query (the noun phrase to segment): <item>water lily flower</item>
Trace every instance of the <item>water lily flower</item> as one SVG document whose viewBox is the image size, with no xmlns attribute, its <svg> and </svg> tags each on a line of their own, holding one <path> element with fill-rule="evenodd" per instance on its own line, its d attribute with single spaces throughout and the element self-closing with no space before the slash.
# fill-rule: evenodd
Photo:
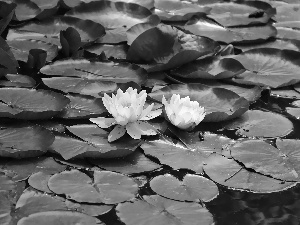
<svg viewBox="0 0 300 225">
<path fill-rule="evenodd" d="M 201 107 L 197 101 L 191 101 L 189 97 L 189 96 L 182 98 L 181 99 L 179 94 L 173 94 L 169 102 L 166 100 L 164 96 L 163 95 L 162 102 L 165 106 L 165 111 L 169 121 L 174 125 L 180 128 L 185 130 L 188 129 L 192 129 L 200 123 L 204 118 L 206 114 L 203 107 Z"/>
<path fill-rule="evenodd" d="M 106 94 L 105 93 L 102 99 L 104 105 L 113 118 L 105 118 L 103 117 L 93 118 L 89 120 L 102 128 L 107 128 L 113 125 L 117 125 L 113 129 L 108 136 L 108 141 L 111 142 L 123 136 L 127 132 L 132 138 L 136 139 L 140 139 L 142 135 L 154 135 L 157 133 L 155 128 L 148 123 L 143 121 L 149 120 L 158 116 L 162 113 L 162 109 L 152 110 L 154 105 L 153 103 L 144 109 L 147 95 L 146 91 L 142 91 L 138 94 L 136 89 L 130 87 L 124 92 L 119 88 L 116 95 L 112 94 L 112 97 Z"/>
</svg>

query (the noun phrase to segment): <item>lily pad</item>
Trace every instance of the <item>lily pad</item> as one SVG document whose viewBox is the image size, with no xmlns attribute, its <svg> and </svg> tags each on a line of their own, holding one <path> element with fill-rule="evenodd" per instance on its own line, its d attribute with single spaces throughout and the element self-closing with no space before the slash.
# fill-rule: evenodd
<svg viewBox="0 0 300 225">
<path fill-rule="evenodd" d="M 196 35 L 202 35 L 210 38 L 217 41 L 229 44 L 230 43 L 239 43 L 256 42 L 260 42 L 267 39 L 271 37 L 275 37 L 277 33 L 276 28 L 270 25 L 235 28 L 226 28 L 211 20 L 204 18 L 193 18 L 185 24 L 184 29 L 189 31 Z"/>
<path fill-rule="evenodd" d="M 184 225 L 198 225 L 199 223 L 205 225 L 213 225 L 213 218 L 209 211 L 204 207 L 197 203 L 180 202 L 164 198 L 157 195 L 152 195 L 148 196 L 143 196 L 143 199 L 136 199 L 135 201 L 118 204 L 116 208 L 117 214 L 121 221 L 128 225 L 144 224 L 146 220 L 148 225 L 166 224 L 173 225 L 181 224 Z"/>
<path fill-rule="evenodd" d="M 41 119 L 45 119 L 50 118 L 57 114 L 69 103 L 69 99 L 62 95 L 58 93 L 52 91 L 44 90 L 40 90 L 21 88 L 0 88 L 0 109 L 0 116 L 5 117 L 23 119 L 32 120 Z"/>
<path fill-rule="evenodd" d="M 299 38 L 300 31 L 299 29 L 295 29 L 286 27 L 278 27 L 276 28 L 277 30 L 277 36 L 275 36 L 279 39 L 296 40 L 300 41 L 300 36 Z"/>
<path fill-rule="evenodd" d="M 256 49 L 252 49 L 242 53 L 239 55 L 232 57 L 242 63 L 242 64 L 249 72 L 244 73 L 238 76 L 237 79 L 251 83 L 269 86 L 275 88 L 291 85 L 296 83 L 300 81 L 298 72 L 300 68 L 300 63 L 298 59 L 300 57 L 300 53 L 297 51 L 283 49 L 283 50 L 272 48 L 258 48 Z"/>
<path fill-rule="evenodd" d="M 89 95 L 97 98 L 98 97 L 104 93 L 112 92 L 116 90 L 117 86 L 115 82 L 111 81 L 107 81 L 91 80 L 82 78 L 66 77 L 52 77 L 50 78 L 41 78 L 44 83 L 44 84 L 51 88 L 56 89 L 57 89 L 66 93 L 76 93 L 84 95 Z M 71 103 L 73 99 L 71 96 Z"/>
<path fill-rule="evenodd" d="M 229 90 L 222 88 L 217 88 L 211 87 L 198 83 L 197 84 L 193 83 L 194 84 L 173 84 L 158 90 L 149 94 L 150 97 L 156 100 L 161 102 L 163 95 L 167 99 L 171 98 L 172 94 L 179 94 L 181 98 L 189 96 L 191 101 L 195 101 L 199 102 L 199 105 L 205 108 L 206 115 L 203 121 L 206 122 L 217 122 L 234 118 L 240 116 L 248 110 L 249 104 L 247 100 L 241 97 L 235 93 Z"/>
<path fill-rule="evenodd" d="M 41 13 L 41 9 L 33 2 L 29 0 L 14 0 L 11 2 L 14 2 L 17 6 L 15 9 L 15 13 L 16 19 L 20 21 L 27 20 L 31 19 L 35 17 L 40 13 Z"/>
<path fill-rule="evenodd" d="M 192 16 L 199 15 L 208 14 L 211 9 L 210 7 L 206 6 L 202 6 L 198 4 L 188 3 L 186 1 L 174 0 L 158 0 L 160 1 L 155 1 L 155 14 L 159 16 L 160 17 L 162 21 L 185 21 L 189 20 Z"/>
<path fill-rule="evenodd" d="M 243 65 L 238 61 L 233 59 L 221 58 L 214 56 L 210 56 L 203 58 L 184 65 L 176 69 L 171 71 L 172 75 L 177 77 L 194 79 L 223 79 L 230 78 L 245 71 Z"/>
<path fill-rule="evenodd" d="M 34 125 L 22 124 L 17 125 L 1 125 L 0 134 L 0 140 L 1 144 L 0 149 L 0 155 L 3 157 L 21 158 L 25 158 L 37 156 L 41 155 L 47 152 L 47 150 L 54 140 L 54 135 L 49 131 L 42 127 Z"/>
<path fill-rule="evenodd" d="M 97 43 L 99 44 L 95 44 L 85 47 L 84 46 L 84 50 L 99 55 L 103 52 L 104 52 L 107 58 L 122 59 L 126 59 L 127 52 L 128 50 L 128 46 L 124 44 L 117 45 L 113 45 L 103 44 Z"/>
<path fill-rule="evenodd" d="M 73 95 L 69 94 L 67 97 L 70 99 L 70 103 L 66 106 L 58 116 L 58 117 L 66 119 L 73 119 L 86 118 L 97 117 L 101 115 L 105 112 L 107 112 L 106 108 L 105 108 L 101 99 L 88 96 L 77 95 Z"/>
<path fill-rule="evenodd" d="M 250 168 L 261 174 L 268 175 L 274 178 L 287 181 L 299 181 L 300 178 L 298 174 L 300 171 L 297 165 L 289 163 L 287 159 L 286 160 L 287 155 L 294 157 L 294 155 L 291 155 L 285 151 L 285 154 L 276 148 L 262 140 L 246 140 L 248 139 L 238 142 L 229 148 L 232 156 L 235 160 L 242 163 L 248 169 Z"/>
<path fill-rule="evenodd" d="M 39 72 L 49 75 L 56 76 L 79 77 L 95 80 L 106 81 L 113 81 L 117 83 L 126 83 L 132 81 L 138 84 L 142 84 L 147 78 L 147 74 L 145 70 L 136 65 L 126 63 L 104 62 L 91 62 L 85 59 L 68 59 L 64 60 L 58 60 L 51 64 L 44 66 Z"/>
<path fill-rule="evenodd" d="M 194 171 L 198 173 L 202 173 L 202 169 L 203 163 L 207 157 L 204 151 L 197 149 L 188 148 L 179 142 L 175 143 L 169 138 L 162 136 L 160 139 L 152 141 L 148 141 L 142 144 L 141 147 L 144 150 L 145 154 L 156 158 L 161 162 L 159 163 L 165 164 L 171 167 L 175 170 L 182 169 L 189 169 Z"/>
<path fill-rule="evenodd" d="M 258 110 L 250 110 L 243 115 L 241 117 L 231 121 L 224 125 L 225 129 L 237 129 L 236 134 L 245 136 L 250 137 L 283 137 L 287 135 L 293 131 L 293 123 L 285 117 L 279 114 L 271 112 L 267 112 Z"/>
<path fill-rule="evenodd" d="M 125 142 L 117 141 L 112 143 L 108 142 L 107 135 L 108 137 L 108 132 L 105 131 L 97 126 L 98 125 L 75 125 L 66 128 L 75 135 L 79 137 L 87 143 L 96 147 L 99 149 L 100 153 L 98 157 L 107 158 L 123 157 L 133 152 L 140 144 L 141 140 L 130 139 Z M 93 157 L 97 157 L 97 152 L 92 153 Z M 85 156 L 87 157 L 88 155 L 86 152 Z"/>
<path fill-rule="evenodd" d="M 92 158 L 113 158 L 122 157 L 130 154 L 140 145 L 140 140 L 136 140 L 132 139 L 128 140 L 128 136 L 126 135 L 113 143 L 109 143 L 107 139 L 108 133 L 95 125 L 82 125 L 77 128 L 68 128 L 78 136 L 84 139 L 82 140 L 78 139 L 67 136 L 56 136 L 55 140 L 51 147 L 51 151 L 59 154 L 66 160 L 73 158 L 81 158 L 85 157 Z M 87 132 L 87 134 L 84 133 Z"/>
<path fill-rule="evenodd" d="M 201 176 L 189 174 L 185 175 L 183 179 L 179 180 L 175 177 L 170 174 L 164 174 L 166 175 L 161 175 L 153 178 L 150 182 L 150 186 L 153 191 L 162 196 L 171 199 L 181 201 L 185 201 L 202 202 L 200 201 L 208 202 L 217 196 L 219 192 L 217 187 L 215 183 L 208 179 Z"/>
<path fill-rule="evenodd" d="M 105 159 L 98 159 L 90 158 L 89 160 L 92 164 L 104 169 L 111 171 L 118 172 L 124 174 L 132 174 L 146 172 L 155 170 L 161 167 L 160 165 L 154 162 L 149 159 L 143 154 L 139 151 L 137 150 L 132 153 L 126 156 L 121 158 Z"/>
<path fill-rule="evenodd" d="M 19 38 L 21 39 L 10 40 L 12 41 L 7 41 L 8 45 L 10 46 L 11 50 L 14 55 L 16 59 L 25 62 L 27 62 L 28 57 L 30 49 L 41 49 L 47 52 L 47 56 L 46 61 L 50 61 L 56 57 L 58 53 L 58 46 L 53 44 L 38 40 L 23 39 Z"/>
<path fill-rule="evenodd" d="M 62 172 L 51 177 L 48 182 L 48 186 L 54 193 L 59 194 L 65 194 L 68 199 L 72 199 L 78 202 L 99 203 L 113 204 L 126 201 L 132 199 L 135 195 L 138 189 L 137 184 L 130 178 L 124 175 L 108 171 L 94 171 L 94 182 L 91 178 L 77 170 L 71 170 Z"/>
<path fill-rule="evenodd" d="M 156 64 L 151 65 L 147 72 L 160 71 L 178 67 L 194 60 L 201 56 L 213 54 L 220 48 L 219 44 L 208 38 L 195 36 L 196 35 L 187 34 L 171 26 L 160 24 L 158 26 L 149 29 L 139 35 L 132 43 L 127 53 L 127 60 L 138 62 L 150 62 Z"/>
<path fill-rule="evenodd" d="M 40 191 L 48 193 L 52 193 L 52 192 L 48 187 L 48 181 L 52 175 L 44 172 L 39 172 L 35 173 L 30 176 L 28 180 L 29 185 L 35 189 Z"/>
<path fill-rule="evenodd" d="M 6 40 L 14 41 L 12 40 L 17 39 L 34 39 L 52 43 L 60 46 L 59 35 L 60 37 L 60 31 L 65 30 L 69 27 L 76 29 L 79 33 L 82 41 L 85 42 L 95 41 L 97 39 L 101 37 L 106 33 L 102 25 L 89 20 L 82 20 L 77 18 L 71 17 L 63 16 L 59 17 L 51 18 L 44 20 L 36 22 L 31 22 L 19 28 L 10 30 Z M 21 36 L 18 35 L 20 32 Z"/>
<path fill-rule="evenodd" d="M 1 172 L 0 173 L 0 194 L 6 191 L 10 191 L 15 189 L 16 186 L 14 181 L 13 181 L 7 176 Z"/>
<path fill-rule="evenodd" d="M 26 87 L 26 88 L 30 87 L 34 87 L 36 83 L 36 81 L 31 77 L 26 75 L 16 74 L 9 74 L 5 75 L 5 77 L 8 81 L 2 80 L 1 79 L 0 84 L 1 86 L 10 87 Z"/>
<path fill-rule="evenodd" d="M 32 214 L 27 217 L 25 217 L 18 221 L 17 225 L 37 225 L 39 224 L 50 225 L 62 223 L 62 222 L 66 224 L 78 224 L 101 225 L 105 225 L 100 220 L 94 217 L 81 213 L 77 212 L 65 211 L 49 211 L 47 212 L 41 212 Z"/>
<path fill-rule="evenodd" d="M 66 15 L 82 19 L 86 19 L 91 20 L 102 25 L 107 29 L 127 28 L 127 29 L 134 25 L 138 23 L 144 23 L 153 20 L 159 20 L 158 16 L 152 14 L 150 10 L 146 8 L 136 4 L 132 3 L 121 2 L 103 1 L 92 1 L 88 3 L 83 3 L 75 7 L 66 13 Z"/>
<path fill-rule="evenodd" d="M 11 224 L 11 222 L 12 218 L 10 214 L 11 214 L 12 205 L 10 201 L 7 193 L 3 191 L 0 191 L 0 223 L 3 225 L 7 225 Z"/>
<path fill-rule="evenodd" d="M 66 169 L 66 166 L 58 163 L 51 157 L 34 157 L 36 158 L 20 159 L 16 159 L 9 162 L 2 168 L 7 174 L 10 177 L 15 181 L 19 181 L 27 179 L 29 176 L 37 172 L 43 172 L 49 174 L 53 174 L 59 172 L 60 172 Z"/>
<path fill-rule="evenodd" d="M 266 193 L 282 191 L 295 186 L 298 182 L 284 182 L 281 180 L 276 179 L 246 170 L 233 159 L 225 158 L 227 157 L 217 154 L 211 154 L 205 163 L 204 170 L 207 175 L 214 181 L 229 188 L 242 190 L 249 191 L 257 193 Z"/>
</svg>

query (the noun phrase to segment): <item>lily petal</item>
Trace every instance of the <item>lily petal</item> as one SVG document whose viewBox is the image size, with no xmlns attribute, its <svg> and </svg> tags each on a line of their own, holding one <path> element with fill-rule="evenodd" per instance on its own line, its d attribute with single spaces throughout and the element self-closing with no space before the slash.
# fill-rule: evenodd
<svg viewBox="0 0 300 225">
<path fill-rule="evenodd" d="M 115 124 L 116 122 L 117 121 L 113 118 L 97 117 L 99 118 L 93 118 L 89 119 L 91 122 L 97 124 L 99 127 L 103 128 L 107 128 Z"/>
<path fill-rule="evenodd" d="M 113 130 L 112 130 L 108 136 L 108 142 L 112 142 L 122 137 L 126 132 L 125 126 L 117 125 L 116 125 Z"/>
</svg>

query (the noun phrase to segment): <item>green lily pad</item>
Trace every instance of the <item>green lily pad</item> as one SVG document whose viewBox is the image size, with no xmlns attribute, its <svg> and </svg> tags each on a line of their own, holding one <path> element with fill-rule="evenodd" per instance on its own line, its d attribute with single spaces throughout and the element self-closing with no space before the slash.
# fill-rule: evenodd
<svg viewBox="0 0 300 225">
<path fill-rule="evenodd" d="M 7 225 L 11 224 L 12 219 L 11 214 L 12 205 L 9 198 L 7 193 L 3 191 L 0 191 L 0 223 L 3 225 Z"/>
<path fill-rule="evenodd" d="M 170 174 L 164 174 L 166 175 L 155 176 L 150 182 L 150 186 L 153 191 L 162 196 L 171 199 L 181 201 L 185 201 L 202 202 L 200 201 L 208 202 L 217 196 L 219 192 L 217 187 L 215 183 L 208 179 L 201 176 L 189 174 L 185 175 L 183 179 L 179 180 L 175 177 Z"/>
</svg>

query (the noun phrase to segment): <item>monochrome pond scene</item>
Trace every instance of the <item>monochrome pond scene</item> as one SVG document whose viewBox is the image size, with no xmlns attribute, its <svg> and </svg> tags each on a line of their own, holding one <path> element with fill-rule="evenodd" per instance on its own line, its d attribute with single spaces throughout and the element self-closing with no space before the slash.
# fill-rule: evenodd
<svg viewBox="0 0 300 225">
<path fill-rule="evenodd" d="M 66 0 L 0 0 L 0 225 L 300 225 L 300 0 Z"/>
</svg>

